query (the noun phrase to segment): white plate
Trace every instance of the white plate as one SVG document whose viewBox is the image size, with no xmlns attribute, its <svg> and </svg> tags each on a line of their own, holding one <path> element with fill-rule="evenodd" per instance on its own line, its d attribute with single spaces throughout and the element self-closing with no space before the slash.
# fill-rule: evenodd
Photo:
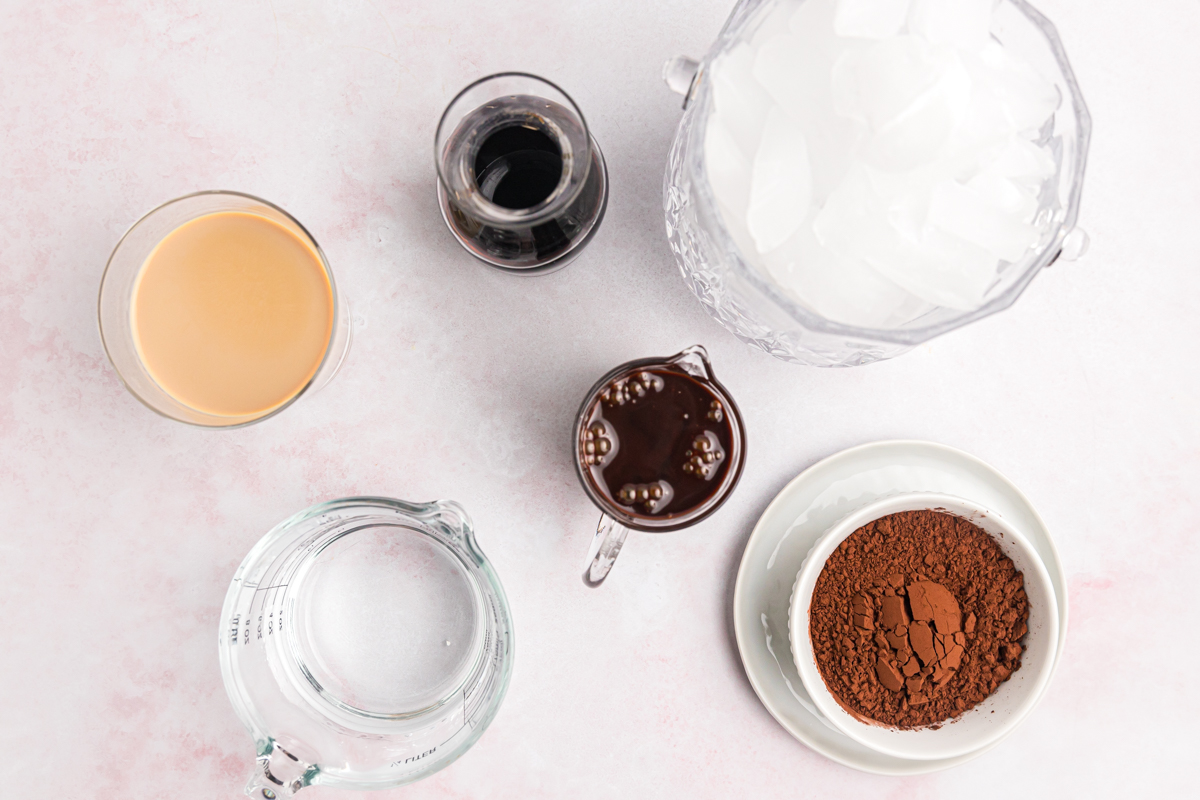
<svg viewBox="0 0 1200 800">
<path fill-rule="evenodd" d="M 904 775 L 932 772 L 967 762 L 1000 742 L 956 758 L 916 761 L 878 754 L 846 736 L 820 715 L 802 685 L 791 656 L 788 634 L 789 603 L 796 576 L 810 548 L 825 531 L 857 508 L 885 496 L 901 492 L 938 492 L 967 498 L 996 511 L 1024 533 L 1042 559 L 1052 582 L 1059 612 L 1059 631 L 1054 667 L 1061 657 L 1067 629 L 1067 598 L 1065 578 L 1054 544 L 1041 518 L 1021 492 L 992 467 L 968 454 L 937 443 L 914 441 L 886 441 L 851 448 L 815 464 L 789 483 L 767 507 L 750 536 L 739 568 L 734 595 L 734 622 L 739 651 L 752 687 L 771 714 L 797 739 L 829 758 L 853 768 L 881 774 Z"/>
</svg>

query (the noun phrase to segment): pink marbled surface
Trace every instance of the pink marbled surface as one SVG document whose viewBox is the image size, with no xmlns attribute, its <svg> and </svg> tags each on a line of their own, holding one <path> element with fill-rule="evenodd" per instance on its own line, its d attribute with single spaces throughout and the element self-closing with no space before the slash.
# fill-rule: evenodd
<svg viewBox="0 0 1200 800">
<path fill-rule="evenodd" d="M 496 721 L 470 753 L 431 780 L 386 794 L 396 798 L 859 797 L 1180 797 L 1193 791 L 1198 687 L 1192 587 L 1200 568 L 1196 529 L 1200 464 L 1200 158 L 1197 146 L 1200 7 L 1192 0 L 1159 0 L 1136 7 L 1114 0 L 1041 0 L 1061 29 L 1097 123 L 1082 219 L 1094 242 L 1085 260 L 1046 271 L 1013 309 L 884 364 L 837 372 L 790 367 L 745 348 L 707 318 L 680 281 L 664 240 L 659 205 L 662 164 L 680 110 L 657 76 L 667 56 L 701 53 L 720 27 L 729 1 L 510 3 L 350 0 L 0 1 L 0 708 L 3 798 L 237 798 L 249 769 L 252 744 L 224 698 L 215 645 L 220 600 L 245 551 L 278 520 L 316 501 L 357 493 L 464 502 L 508 590 L 516 625 L 518 658 L 509 695 Z M 971 764 L 920 779 L 863 775 L 811 753 L 774 722 L 752 694 L 733 645 L 730 599 L 737 561 L 754 520 L 784 483 L 811 462 L 854 443 L 897 437 L 940 440 L 989 460 L 1027 492 L 1056 535 L 1070 581 L 1072 611 L 1066 656 L 1042 706 L 1013 738 Z M 200 431 L 156 417 L 127 394 L 106 362 L 97 334 L 94 299 L 106 256 L 130 222 L 164 199 L 207 187 L 245 190 L 281 203 L 316 233 L 354 306 L 356 342 L 343 371 L 328 388 L 264 424 L 230 432 Z M 474 77 L 510 67 L 546 74 L 576 96 L 607 156 L 613 185 L 608 218 L 586 257 L 555 277 L 524 281 L 488 272 L 460 251 L 444 229 L 434 202 L 431 143 L 437 115 L 456 90 Z M 718 515 L 684 534 L 633 537 L 605 588 L 588 592 L 578 577 L 596 513 L 575 483 L 568 456 L 570 418 L 596 376 L 627 358 L 673 352 L 698 340 L 710 348 L 718 372 L 745 409 L 751 454 L 741 487 Z M 310 800 L 353 795 L 314 788 Z"/>
</svg>

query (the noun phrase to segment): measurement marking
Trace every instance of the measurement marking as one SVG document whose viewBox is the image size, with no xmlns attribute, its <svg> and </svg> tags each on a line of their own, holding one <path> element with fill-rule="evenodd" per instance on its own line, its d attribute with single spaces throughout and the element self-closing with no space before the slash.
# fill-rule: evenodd
<svg viewBox="0 0 1200 800">
<path fill-rule="evenodd" d="M 392 762 L 392 766 L 399 766 L 408 764 L 426 757 L 437 751 L 437 745 L 429 750 L 418 755 L 409 757 L 401 761 Z"/>
</svg>

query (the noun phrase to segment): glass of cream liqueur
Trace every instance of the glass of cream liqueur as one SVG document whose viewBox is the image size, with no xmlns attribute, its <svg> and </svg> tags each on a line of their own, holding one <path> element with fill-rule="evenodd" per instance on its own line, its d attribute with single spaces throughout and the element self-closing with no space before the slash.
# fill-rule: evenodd
<svg viewBox="0 0 1200 800">
<path fill-rule="evenodd" d="M 607 576 L 630 530 L 664 533 L 693 525 L 713 513 L 729 496 L 741 476 L 746 452 L 745 430 L 739 410 L 723 386 L 715 379 L 705 349 L 697 344 L 670 358 L 646 359 L 625 363 L 604 376 L 589 392 L 577 416 L 573 446 L 577 472 L 584 490 L 602 512 L 584 582 L 597 587 Z"/>
<path fill-rule="evenodd" d="M 173 419 L 205 427 L 235 427 L 265 419 L 329 382 L 344 359 L 350 344 L 349 314 L 344 298 L 339 295 L 327 259 L 309 232 L 289 214 L 266 201 L 245 194 L 213 191 L 188 195 L 160 206 L 135 223 L 114 249 L 102 278 L 99 301 L 100 331 L 108 357 L 129 391 L 152 410 Z"/>
</svg>

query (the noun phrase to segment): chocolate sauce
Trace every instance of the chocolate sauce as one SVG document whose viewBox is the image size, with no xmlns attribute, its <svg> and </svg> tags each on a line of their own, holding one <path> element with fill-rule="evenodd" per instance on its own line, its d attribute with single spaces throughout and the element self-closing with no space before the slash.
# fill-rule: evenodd
<svg viewBox="0 0 1200 800">
<path fill-rule="evenodd" d="M 728 411 L 716 394 L 700 380 L 680 370 L 662 367 L 653 367 L 627 372 L 608 382 L 590 407 L 580 435 L 579 451 L 585 473 L 603 497 L 633 516 L 660 520 L 683 515 L 711 500 L 722 488 L 734 457 L 734 436 Z"/>
</svg>

